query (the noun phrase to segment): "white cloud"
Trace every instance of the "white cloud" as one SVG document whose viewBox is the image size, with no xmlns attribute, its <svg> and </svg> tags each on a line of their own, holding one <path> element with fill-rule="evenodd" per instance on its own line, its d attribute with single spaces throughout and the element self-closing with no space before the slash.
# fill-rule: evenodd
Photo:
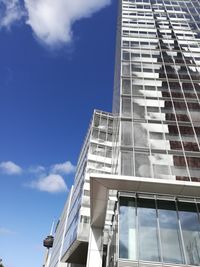
<svg viewBox="0 0 200 267">
<path fill-rule="evenodd" d="M 63 175 L 69 174 L 74 172 L 76 168 L 70 161 L 66 161 L 66 162 L 58 164 L 56 164 L 46 168 L 41 165 L 35 166 L 33 166 L 28 169 L 28 173 L 33 174 L 36 178 L 29 183 L 24 185 L 35 189 L 36 189 L 40 191 L 43 191 L 51 193 L 55 193 L 64 192 L 68 190 L 67 186 L 62 176 Z"/>
<path fill-rule="evenodd" d="M 9 28 L 17 21 L 24 20 L 31 27 L 34 33 L 38 40 L 51 47 L 68 43 L 72 40 L 73 33 L 72 32 L 72 27 L 75 22 L 83 18 L 86 18 L 91 16 L 96 12 L 100 10 L 104 7 L 110 4 L 112 0 L 0 0 L 0 28 L 4 27 Z"/>
<path fill-rule="evenodd" d="M 67 174 L 74 173 L 76 169 L 76 168 L 70 161 L 66 161 L 66 162 L 58 164 L 53 165 L 52 168 L 51 167 L 53 173 L 63 174 Z"/>
<path fill-rule="evenodd" d="M 34 181 L 31 182 L 29 186 L 33 188 L 38 189 L 38 190 L 47 192 L 52 193 L 56 193 L 68 191 L 67 186 L 62 176 L 61 176 L 57 174 L 51 174 L 45 177 L 39 178 L 38 180 Z"/>
<path fill-rule="evenodd" d="M 83 18 L 90 17 L 94 13 L 111 3 L 111 0 L 24 0 L 28 15 L 27 23 L 31 26 L 37 38 L 46 44 L 50 46 L 60 45 L 61 44 L 70 42 L 72 39 L 72 26 L 74 22 Z"/>
<path fill-rule="evenodd" d="M 12 161 L 9 161 L 5 162 L 1 162 L 0 165 L 0 170 L 1 172 L 6 174 L 9 175 L 17 175 L 22 173 L 22 168 L 13 162 Z"/>
<path fill-rule="evenodd" d="M 21 19 L 24 14 L 24 12 L 22 7 L 20 4 L 19 0 L 0 0 L 0 27 L 3 27 L 10 28 L 11 25 L 15 22 Z"/>
<path fill-rule="evenodd" d="M 40 165 L 36 166 L 31 166 L 28 170 L 28 172 L 35 174 L 40 174 L 45 172 L 46 170 L 44 166 Z"/>
</svg>

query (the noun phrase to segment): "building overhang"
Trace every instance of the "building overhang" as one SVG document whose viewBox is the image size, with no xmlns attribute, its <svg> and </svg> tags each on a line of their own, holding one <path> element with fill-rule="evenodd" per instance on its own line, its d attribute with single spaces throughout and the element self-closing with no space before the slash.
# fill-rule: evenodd
<svg viewBox="0 0 200 267">
<path fill-rule="evenodd" d="M 81 264 L 85 265 L 87 260 L 88 242 L 83 241 L 79 240 L 75 240 L 73 244 L 70 247 L 62 256 L 61 261 L 64 263 L 68 262 L 69 263 L 77 264 Z"/>
<path fill-rule="evenodd" d="M 124 176 L 101 174 L 95 174 L 90 174 L 90 201 L 91 205 L 90 206 L 91 224 L 93 227 L 102 228 L 104 227 L 108 200 L 109 196 L 109 190 L 125 191 L 130 192 L 137 192 L 159 194 L 164 194 L 176 196 L 189 197 L 196 198 L 200 197 L 200 183 L 196 182 L 191 182 L 171 180 L 167 180 L 128 176 Z"/>
</svg>

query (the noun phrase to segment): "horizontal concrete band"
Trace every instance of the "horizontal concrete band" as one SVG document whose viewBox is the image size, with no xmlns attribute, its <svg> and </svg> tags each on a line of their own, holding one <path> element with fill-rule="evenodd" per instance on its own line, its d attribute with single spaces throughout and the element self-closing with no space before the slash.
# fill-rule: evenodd
<svg viewBox="0 0 200 267">
<path fill-rule="evenodd" d="M 196 182 L 191 182 L 171 180 L 156 179 L 139 177 L 131 176 L 124 176 L 101 174 L 90 174 L 90 192 L 91 204 L 90 208 L 91 218 L 91 225 L 94 227 L 104 228 L 108 197 L 109 195 L 109 190 L 125 191 L 132 192 L 138 192 L 160 194 L 166 194 L 176 196 L 189 197 L 196 198 L 200 197 L 200 183 Z"/>
</svg>

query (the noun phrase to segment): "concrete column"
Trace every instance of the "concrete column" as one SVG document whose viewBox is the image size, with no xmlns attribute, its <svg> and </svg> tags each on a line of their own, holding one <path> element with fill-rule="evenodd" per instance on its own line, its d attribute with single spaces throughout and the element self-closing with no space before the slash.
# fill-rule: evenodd
<svg viewBox="0 0 200 267">
<path fill-rule="evenodd" d="M 96 228 L 91 226 L 90 229 L 89 240 L 88 251 L 87 262 L 86 267 L 102 267 L 103 248 L 103 229 L 101 228 Z"/>
</svg>

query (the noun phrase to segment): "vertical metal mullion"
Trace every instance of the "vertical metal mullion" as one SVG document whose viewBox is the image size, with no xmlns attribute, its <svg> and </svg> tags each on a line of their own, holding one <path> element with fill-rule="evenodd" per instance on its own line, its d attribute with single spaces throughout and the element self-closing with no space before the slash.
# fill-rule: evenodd
<svg viewBox="0 0 200 267">
<path fill-rule="evenodd" d="M 119 239 L 120 233 L 120 229 L 119 225 L 120 221 L 120 211 L 119 213 L 120 205 L 120 197 L 118 193 L 117 209 L 116 207 L 117 213 L 116 215 L 115 213 L 116 218 L 117 218 L 117 222 L 115 226 L 116 227 L 115 230 L 116 230 L 115 234 L 115 238 L 116 254 L 117 254 L 116 257 L 118 259 L 117 262 L 119 262 L 119 246 L 120 242 L 119 244 L 120 237 Z M 115 220 L 116 223 L 116 219 Z M 113 232 L 113 229 L 112 230 Z"/>
<path fill-rule="evenodd" d="M 157 201 L 157 196 L 155 196 L 155 205 L 156 209 L 157 225 L 157 230 L 159 241 L 160 253 L 160 257 L 162 264 L 163 262 L 163 252 L 162 247 L 161 232 L 159 219 L 159 215 Z"/>
<path fill-rule="evenodd" d="M 138 262 L 138 265 L 140 260 L 139 255 L 139 227 L 138 212 L 138 196 L 136 193 L 135 200 L 135 210 L 136 220 L 135 218 L 136 222 L 136 258 Z"/>
<path fill-rule="evenodd" d="M 194 202 L 196 203 L 194 203 L 196 207 L 197 214 L 199 225 L 200 223 L 200 217 L 198 204 L 196 199 L 194 199 Z M 198 236 L 200 240 L 200 225 L 198 228 Z M 200 263 L 200 258 L 199 253 L 197 250 L 198 258 L 198 259 Z"/>
<path fill-rule="evenodd" d="M 184 240 L 182 230 L 180 219 L 179 214 L 178 205 L 178 201 L 176 198 L 175 203 L 176 210 L 178 221 L 179 230 L 180 236 L 180 240 L 182 243 L 181 242 L 183 252 L 184 260 L 186 261 L 183 263 L 187 265 L 188 264 L 187 262 L 187 258 L 186 253 Z"/>
<path fill-rule="evenodd" d="M 130 78 L 129 76 L 130 82 L 130 91 L 131 107 L 131 131 L 132 135 L 131 133 L 132 143 L 132 174 L 133 176 L 137 175 L 135 173 L 135 157 L 134 144 L 135 146 L 134 141 L 134 133 L 135 135 L 133 124 L 134 119 L 132 118 L 134 118 L 133 113 L 133 90 L 132 92 L 133 83 L 132 66 L 132 60 L 131 56 L 132 48 L 129 47 L 129 56 L 130 72 Z M 130 28 L 130 23 L 129 25 L 129 30 Z"/>
<path fill-rule="evenodd" d="M 195 203 L 197 211 L 197 214 L 199 222 L 200 224 L 200 212 L 197 200 L 195 198 Z"/>
</svg>

